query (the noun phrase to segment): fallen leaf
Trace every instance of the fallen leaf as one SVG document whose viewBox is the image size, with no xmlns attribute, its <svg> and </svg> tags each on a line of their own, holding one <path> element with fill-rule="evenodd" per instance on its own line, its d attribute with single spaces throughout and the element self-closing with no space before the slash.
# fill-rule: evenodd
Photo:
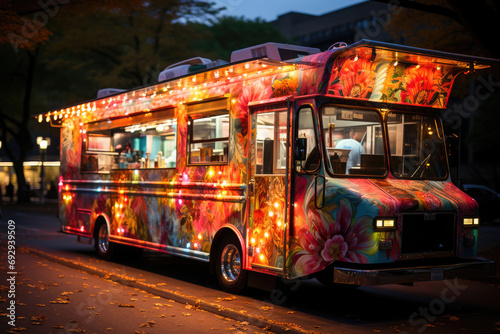
<svg viewBox="0 0 500 334">
<path fill-rule="evenodd" d="M 15 327 L 10 330 L 12 331 L 18 332 L 22 331 L 26 331 L 26 328 L 22 327 Z"/>
<path fill-rule="evenodd" d="M 451 316 L 450 315 L 449 320 L 453 321 L 457 321 L 461 319 L 460 318 L 456 316 Z"/>
<path fill-rule="evenodd" d="M 57 300 L 51 301 L 49 302 L 52 304 L 67 304 L 71 303 L 67 300 L 63 300 L 58 298 Z"/>
<path fill-rule="evenodd" d="M 237 299 L 237 297 L 233 296 L 229 296 L 231 297 L 218 297 L 217 300 L 220 301 L 231 301 Z"/>
<path fill-rule="evenodd" d="M 135 308 L 135 305 L 131 304 L 120 304 L 117 306 L 121 307 L 128 308 Z"/>
<path fill-rule="evenodd" d="M 31 319 L 31 321 L 43 321 L 47 319 L 45 316 L 46 315 L 41 314 L 37 316 L 32 316 Z"/>
</svg>

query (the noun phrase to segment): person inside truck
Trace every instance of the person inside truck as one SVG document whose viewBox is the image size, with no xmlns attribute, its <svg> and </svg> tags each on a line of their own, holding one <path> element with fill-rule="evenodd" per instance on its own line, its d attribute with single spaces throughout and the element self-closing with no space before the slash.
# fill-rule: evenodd
<svg viewBox="0 0 500 334">
<path fill-rule="evenodd" d="M 364 147 L 360 143 L 358 140 L 358 133 L 353 129 L 351 129 L 349 135 L 350 133 L 350 138 L 341 140 L 336 144 L 335 149 L 346 149 L 350 150 L 349 157 L 346 166 L 346 173 L 350 175 L 350 169 L 353 167 L 359 167 L 360 163 L 361 154 L 365 153 Z"/>
</svg>

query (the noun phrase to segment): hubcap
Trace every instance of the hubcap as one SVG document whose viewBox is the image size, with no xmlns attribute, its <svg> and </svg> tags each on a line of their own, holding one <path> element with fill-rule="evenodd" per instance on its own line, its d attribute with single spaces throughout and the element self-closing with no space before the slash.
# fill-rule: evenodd
<svg viewBox="0 0 500 334">
<path fill-rule="evenodd" d="M 224 278 L 226 282 L 232 283 L 237 280 L 240 274 L 241 268 L 241 258 L 240 253 L 236 246 L 232 244 L 228 244 L 230 245 L 226 245 L 222 252 L 221 257 L 221 271 Z"/>
<path fill-rule="evenodd" d="M 98 245 L 100 252 L 104 254 L 108 252 L 109 246 L 109 242 L 108 235 L 107 226 L 103 224 L 103 225 L 100 226 L 98 234 Z"/>
</svg>

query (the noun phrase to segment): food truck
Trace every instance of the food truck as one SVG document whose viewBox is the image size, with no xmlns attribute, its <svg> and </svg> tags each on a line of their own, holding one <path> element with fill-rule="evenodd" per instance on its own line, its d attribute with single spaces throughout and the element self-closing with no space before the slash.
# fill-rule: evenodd
<svg viewBox="0 0 500 334">
<path fill-rule="evenodd" d="M 106 90 L 96 99 L 39 115 L 37 119 L 61 127 L 59 198 L 59 216 L 62 232 L 77 235 L 79 241 L 94 242 L 99 256 L 107 260 L 131 249 L 147 249 L 208 262 L 223 290 L 236 293 L 248 285 L 269 288 L 276 280 L 315 277 L 328 284 L 340 283 L 358 286 L 463 278 L 494 273 L 496 263 L 477 257 L 479 216 L 477 203 L 451 182 L 442 123 L 439 116 L 446 107 L 454 79 L 459 75 L 487 68 L 492 60 L 373 41 L 363 40 L 350 45 L 334 45 L 326 51 L 284 44 L 268 43 L 233 52 L 230 62 L 193 58 L 171 66 L 161 73 L 159 83 L 130 90 Z"/>
</svg>

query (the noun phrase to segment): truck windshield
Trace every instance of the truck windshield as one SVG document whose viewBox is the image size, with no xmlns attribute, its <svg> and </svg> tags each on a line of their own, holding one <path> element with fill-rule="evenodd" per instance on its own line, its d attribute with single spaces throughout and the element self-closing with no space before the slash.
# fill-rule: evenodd
<svg viewBox="0 0 500 334">
<path fill-rule="evenodd" d="M 335 107 L 333 106 L 325 106 L 322 110 L 322 131 L 326 149 L 328 156 L 325 160 L 325 164 L 330 170 L 330 172 L 336 175 L 348 175 L 381 176 L 386 174 L 386 167 L 384 155 L 384 143 L 382 131 L 382 119 L 377 111 Z"/>
<path fill-rule="evenodd" d="M 390 112 L 387 118 L 388 140 L 389 144 L 391 171 L 395 177 L 406 178 L 431 179 L 442 179 L 447 177 L 448 173 L 445 145 L 443 137 L 443 132 L 441 124 L 437 118 L 429 115 L 420 115 L 396 113 Z"/>
</svg>

